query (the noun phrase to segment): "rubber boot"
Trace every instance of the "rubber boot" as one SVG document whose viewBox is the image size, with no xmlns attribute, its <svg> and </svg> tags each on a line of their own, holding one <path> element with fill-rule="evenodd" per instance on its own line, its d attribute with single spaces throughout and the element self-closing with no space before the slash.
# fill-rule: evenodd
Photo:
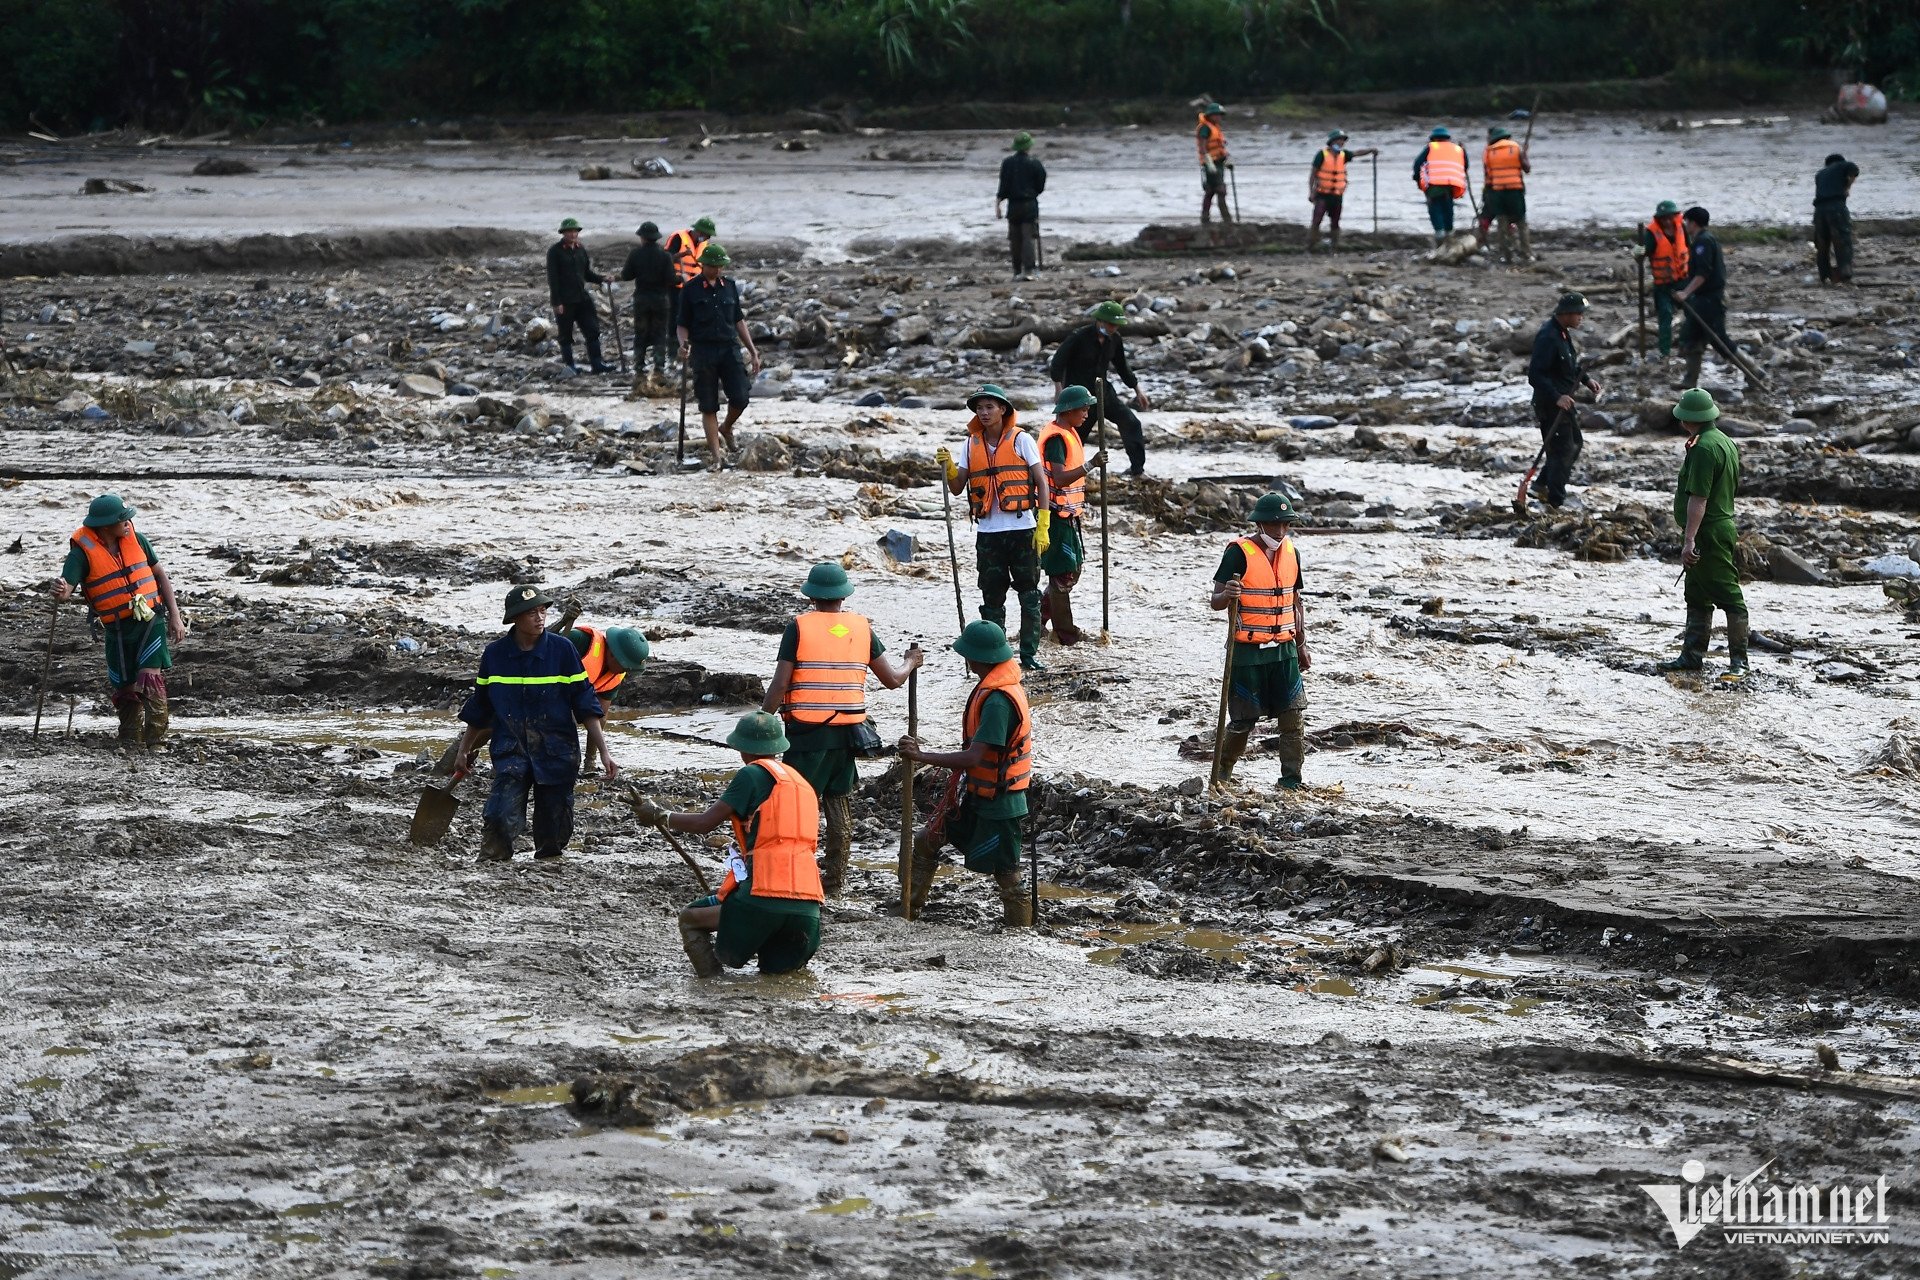
<svg viewBox="0 0 1920 1280">
<path fill-rule="evenodd" d="M 993 873 L 1003 910 L 1003 928 L 1031 928 L 1033 923 L 1031 897 L 1018 869 L 1009 869 Z"/>
<path fill-rule="evenodd" d="M 488 823 L 483 829 L 482 839 L 478 857 L 480 862 L 504 862 L 512 860 L 512 843 L 506 839 L 496 827 Z"/>
<path fill-rule="evenodd" d="M 1020 623 L 1018 646 L 1022 669 L 1034 671 L 1045 671 L 1044 666 L 1036 659 L 1042 627 L 1041 616 L 1041 590 L 1019 591 Z"/>
<path fill-rule="evenodd" d="M 1050 589 L 1055 638 L 1063 646 L 1070 646 L 1078 643 L 1083 636 L 1074 621 L 1069 591 L 1064 590 L 1054 591 Z"/>
<path fill-rule="evenodd" d="M 909 919 L 918 919 L 923 913 L 938 867 L 938 851 L 928 846 L 923 835 L 916 834 L 910 872 L 909 901 Z"/>
<path fill-rule="evenodd" d="M 118 744 L 122 749 L 132 749 L 140 745 L 144 736 L 145 703 L 134 691 L 128 690 L 114 696 L 113 700 L 119 723 Z"/>
<path fill-rule="evenodd" d="M 149 751 L 165 751 L 164 741 L 170 724 L 170 716 L 166 689 L 163 682 L 156 680 L 149 683 L 144 689 L 145 721 L 144 742 Z"/>
<path fill-rule="evenodd" d="M 1498 246 L 1498 261 L 1503 265 L 1511 265 L 1513 261 L 1513 247 L 1514 235 L 1512 223 L 1503 222 L 1500 227 Z M 1483 242 L 1487 237 L 1483 235 Z"/>
<path fill-rule="evenodd" d="M 570 339 L 560 341 L 560 346 L 562 361 L 568 368 L 577 370 L 572 343 Z"/>
<path fill-rule="evenodd" d="M 1656 669 L 1662 672 L 1679 672 L 1698 671 L 1702 668 L 1711 630 L 1712 612 L 1711 607 L 1688 606 L 1687 619 L 1682 642 L 1682 652 L 1674 658 L 1658 663 Z"/>
<path fill-rule="evenodd" d="M 1279 751 L 1282 769 L 1279 785 L 1284 789 L 1298 789 L 1302 784 L 1305 751 L 1304 714 L 1301 709 L 1282 711 L 1279 716 Z"/>
<path fill-rule="evenodd" d="M 1222 782 L 1231 781 L 1234 769 L 1245 751 L 1251 734 L 1251 729 L 1236 729 L 1229 727 L 1215 749 L 1218 760 L 1218 777 Z"/>
<path fill-rule="evenodd" d="M 839 898 L 842 894 L 850 856 L 851 832 L 850 797 L 845 794 L 824 797 L 823 805 L 826 821 L 826 847 L 821 869 L 822 887 L 828 898 Z"/>
<path fill-rule="evenodd" d="M 1521 261 L 1528 263 L 1534 262 L 1534 257 L 1531 249 L 1529 225 L 1523 221 L 1518 224 L 1518 233 L 1520 244 Z"/>
<path fill-rule="evenodd" d="M 679 927 L 683 948 L 697 976 L 704 979 L 721 976 L 723 969 L 715 951 L 713 931 L 681 921 Z"/>
<path fill-rule="evenodd" d="M 1336 254 L 1339 252 L 1340 233 L 1340 226 L 1336 223 L 1331 228 L 1329 234 L 1329 240 L 1330 252 Z"/>
<path fill-rule="evenodd" d="M 1682 384 L 1683 388 L 1691 389 L 1700 385 L 1704 352 L 1704 347 L 1686 353 L 1686 365 Z"/>
<path fill-rule="evenodd" d="M 1729 654 L 1728 668 L 1723 678 L 1732 681 L 1744 679 L 1749 673 L 1748 655 L 1750 632 L 1749 614 L 1743 613 L 1729 615 L 1726 630 Z"/>
</svg>

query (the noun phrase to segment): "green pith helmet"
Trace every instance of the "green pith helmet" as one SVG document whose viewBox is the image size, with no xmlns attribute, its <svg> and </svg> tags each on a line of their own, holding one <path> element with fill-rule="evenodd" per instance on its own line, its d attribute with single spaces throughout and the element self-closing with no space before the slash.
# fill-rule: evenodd
<svg viewBox="0 0 1920 1280">
<path fill-rule="evenodd" d="M 710 237 L 716 234 L 716 225 L 710 217 L 703 216 L 694 222 L 691 229 L 698 235 Z"/>
<path fill-rule="evenodd" d="M 1680 421 L 1705 423 L 1713 421 L 1720 416 L 1720 411 L 1710 392 L 1698 387 L 1685 391 L 1673 409 L 1673 416 Z"/>
<path fill-rule="evenodd" d="M 1665 216 L 1670 215 L 1677 216 L 1680 212 L 1679 206 L 1673 200 L 1663 200 L 1656 206 L 1655 216 Z"/>
<path fill-rule="evenodd" d="M 576 218 L 568 217 L 562 221 L 559 227 L 559 232 L 564 233 L 570 231 L 579 231 L 583 228 Z"/>
<path fill-rule="evenodd" d="M 1058 415 L 1084 408 L 1091 408 L 1095 403 L 1095 398 L 1087 388 L 1076 384 L 1064 386 L 1056 401 L 1053 412 Z"/>
<path fill-rule="evenodd" d="M 1203 115 L 1214 115 L 1223 113 L 1224 108 L 1218 101 L 1209 101 L 1201 109 Z"/>
<path fill-rule="evenodd" d="M 725 267 L 730 265 L 731 260 L 730 255 L 725 248 L 716 243 L 710 243 L 704 247 L 699 256 L 699 264 L 703 266 L 710 265 Z"/>
<path fill-rule="evenodd" d="M 1022 131 L 1015 135 L 1011 145 L 1012 150 L 1018 152 L 1026 152 L 1032 148 L 1034 140 L 1031 134 L 1026 131 Z"/>
<path fill-rule="evenodd" d="M 652 221 L 646 221 L 641 224 L 637 231 L 637 235 L 642 239 L 649 242 L 656 241 L 660 238 L 660 232 L 656 223 Z"/>
<path fill-rule="evenodd" d="M 845 570 L 839 563 L 823 562 L 812 567 L 801 589 L 803 595 L 815 600 L 834 600 L 843 599 L 854 593 L 854 587 Z"/>
<path fill-rule="evenodd" d="M 778 715 L 759 710 L 742 717 L 725 740 L 726 745 L 747 755 L 758 756 L 774 756 L 788 750 L 790 745 Z"/>
<path fill-rule="evenodd" d="M 1095 321 L 1116 325 L 1124 325 L 1128 321 L 1124 307 L 1118 302 L 1109 300 L 1101 303 L 1093 308 L 1091 315 Z"/>
<path fill-rule="evenodd" d="M 988 383 L 983 385 L 968 397 L 966 404 L 971 411 L 979 399 L 988 398 L 998 400 L 1006 413 L 1012 413 L 1014 408 L 1008 395 L 996 384 Z"/>
<path fill-rule="evenodd" d="M 1430 140 L 1450 140 L 1450 130 L 1445 126 L 1435 126 L 1430 133 Z"/>
<path fill-rule="evenodd" d="M 977 620 L 966 625 L 960 637 L 951 645 L 952 649 L 968 660 L 985 663 L 999 663 L 1011 660 L 1015 655 L 1003 629 L 997 624 L 984 620 Z"/>
<path fill-rule="evenodd" d="M 1349 136 L 1344 130 L 1336 128 L 1328 133 L 1326 140 L 1328 144 L 1346 140 Z"/>
<path fill-rule="evenodd" d="M 640 631 L 630 628 L 609 628 L 605 634 L 606 649 L 613 659 L 624 671 L 637 674 L 650 656 L 650 646 L 644 635 Z"/>
<path fill-rule="evenodd" d="M 536 586 L 521 584 L 512 587 L 507 594 L 502 619 L 504 623 L 511 623 L 520 615 L 530 610 L 549 606 L 554 603 L 553 598 Z"/>
<path fill-rule="evenodd" d="M 103 528 L 131 519 L 136 515 L 136 510 L 124 502 L 116 493 L 105 493 L 91 500 L 83 525 L 88 528 Z"/>
<path fill-rule="evenodd" d="M 1511 132 L 1506 128 L 1496 125 L 1488 128 L 1488 143 L 1511 138 Z"/>
<path fill-rule="evenodd" d="M 1283 495 L 1277 492 L 1268 492 L 1257 501 L 1252 510 L 1250 519 L 1255 524 L 1278 523 L 1294 523 L 1295 511 L 1289 500 Z"/>
<path fill-rule="evenodd" d="M 1561 296 L 1555 306 L 1555 315 L 1583 313 L 1588 309 L 1587 301 L 1582 293 L 1575 291 L 1569 291 Z"/>
</svg>

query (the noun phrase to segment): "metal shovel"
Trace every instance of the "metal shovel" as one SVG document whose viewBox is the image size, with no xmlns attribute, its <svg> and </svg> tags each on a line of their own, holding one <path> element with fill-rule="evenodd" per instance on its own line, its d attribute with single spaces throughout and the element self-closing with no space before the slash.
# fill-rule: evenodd
<svg viewBox="0 0 1920 1280">
<path fill-rule="evenodd" d="M 454 794 L 456 788 L 467 775 L 468 770 L 462 767 L 454 772 L 450 781 L 443 786 L 430 783 L 423 788 L 409 831 L 409 840 L 417 846 L 434 846 L 446 836 L 459 807 L 459 798 Z"/>
</svg>

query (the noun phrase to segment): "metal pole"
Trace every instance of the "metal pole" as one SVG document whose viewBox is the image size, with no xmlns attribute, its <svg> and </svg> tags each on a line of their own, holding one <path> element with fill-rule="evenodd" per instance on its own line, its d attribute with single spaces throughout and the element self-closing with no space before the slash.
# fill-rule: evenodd
<svg viewBox="0 0 1920 1280">
<path fill-rule="evenodd" d="M 50 675 L 55 635 L 59 611 L 60 602 L 57 596 L 53 601 L 39 691 L 36 704 L 36 713 L 32 737 L 37 739 L 40 729 L 42 716 Z"/>
<path fill-rule="evenodd" d="M 1101 464 L 1100 515 L 1102 587 L 1102 643 L 1110 641 L 1110 569 L 1108 495 L 1109 479 L 1108 463 L 1104 460 L 1105 448 L 1105 423 L 1104 406 L 1109 387 L 1107 375 L 1108 358 L 1103 345 L 1095 393 L 1096 450 L 1104 458 Z"/>
<path fill-rule="evenodd" d="M 618 317 L 618 304 L 614 297 L 610 282 L 603 285 L 609 304 L 610 315 L 616 347 L 619 355 L 619 369 L 624 376 L 628 371 L 624 342 L 621 334 Z"/>
<path fill-rule="evenodd" d="M 686 357 L 683 354 L 680 363 L 679 410 L 679 424 L 676 451 L 677 464 L 684 464 L 685 451 L 688 384 L 688 369 Z"/>
</svg>

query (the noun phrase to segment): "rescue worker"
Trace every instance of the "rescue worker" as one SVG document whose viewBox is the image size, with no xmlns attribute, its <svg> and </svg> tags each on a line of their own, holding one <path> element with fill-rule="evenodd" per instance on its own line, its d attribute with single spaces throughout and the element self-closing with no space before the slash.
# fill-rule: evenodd
<svg viewBox="0 0 1920 1280">
<path fill-rule="evenodd" d="M 1452 141 L 1449 129 L 1438 125 L 1430 133 L 1429 142 L 1415 158 L 1412 171 L 1414 181 L 1425 195 L 1436 248 L 1444 243 L 1453 230 L 1455 202 L 1467 193 L 1469 180 L 1468 159 L 1464 148 Z"/>
<path fill-rule="evenodd" d="M 1567 483 L 1584 444 L 1573 393 L 1584 386 L 1597 397 L 1600 385 L 1584 371 L 1571 333 L 1583 323 L 1587 304 L 1583 294 L 1571 291 L 1558 299 L 1554 314 L 1537 330 L 1528 367 L 1532 409 L 1542 436 L 1545 458 L 1534 490 L 1550 507 L 1559 508 L 1565 502 Z"/>
<path fill-rule="evenodd" d="M 1716 426 L 1720 411 L 1711 394 L 1700 387 L 1686 390 L 1673 409 L 1673 417 L 1687 425 L 1689 432 L 1671 513 L 1683 532 L 1682 558 L 1685 578 L 1686 621 L 1681 654 L 1657 665 L 1664 673 L 1702 670 L 1716 607 L 1724 611 L 1729 659 L 1725 680 L 1740 680 L 1748 674 L 1749 620 L 1734 555 L 1737 538 L 1733 506 L 1739 483 L 1740 455 L 1736 444 Z"/>
<path fill-rule="evenodd" d="M 1853 244 L 1852 225 L 1847 202 L 1852 186 L 1859 175 L 1859 167 L 1838 153 L 1829 154 L 1815 177 L 1813 224 L 1819 277 L 1822 283 L 1852 283 Z"/>
<path fill-rule="evenodd" d="M 644 635 L 637 629 L 618 627 L 603 630 L 587 626 L 579 626 L 563 632 L 579 656 L 589 684 L 604 702 L 632 674 L 639 674 L 650 656 L 650 646 Z"/>
<path fill-rule="evenodd" d="M 1348 186 L 1348 160 L 1379 155 L 1377 148 L 1348 151 L 1345 146 L 1348 136 L 1343 129 L 1335 129 L 1327 135 L 1326 146 L 1316 153 L 1310 169 L 1308 191 L 1312 212 L 1307 243 L 1307 251 L 1311 253 L 1317 243 L 1320 224 L 1324 215 L 1329 225 L 1330 249 L 1337 253 L 1344 195 Z"/>
<path fill-rule="evenodd" d="M 1682 224 L 1679 206 L 1672 200 L 1662 200 L 1657 206 L 1654 218 L 1642 228 L 1634 249 L 1634 257 L 1647 259 L 1652 286 L 1651 294 L 1657 321 L 1657 346 L 1662 359 L 1668 357 L 1672 351 L 1674 314 L 1673 291 L 1688 278 L 1690 263 L 1686 230 Z"/>
<path fill-rule="evenodd" d="M 1200 110 L 1196 132 L 1196 148 L 1202 172 L 1202 223 L 1211 222 L 1209 209 L 1217 197 L 1222 222 L 1231 223 L 1233 219 L 1229 204 L 1227 171 L 1233 168 L 1221 123 L 1224 108 L 1217 102 L 1208 102 Z"/>
<path fill-rule="evenodd" d="M 701 267 L 700 255 L 716 233 L 716 225 L 711 218 L 703 216 L 695 221 L 691 227 L 674 232 L 666 240 L 665 251 L 673 261 L 678 285 L 683 286 L 699 276 Z"/>
<path fill-rule="evenodd" d="M 1488 129 L 1488 142 L 1483 151 L 1483 172 L 1485 176 L 1479 223 L 1480 240 L 1487 243 L 1492 225 L 1496 220 L 1500 222 L 1500 261 L 1513 261 L 1513 241 L 1517 232 L 1521 262 L 1532 262 L 1525 198 L 1525 175 L 1531 172 L 1530 157 L 1505 127 L 1493 126 Z"/>
<path fill-rule="evenodd" d="M 587 285 L 604 283 L 605 278 L 593 269 L 587 250 L 580 243 L 581 224 L 573 218 L 566 218 L 560 225 L 561 239 L 549 248 L 546 260 L 546 270 L 551 302 L 557 324 L 563 363 L 570 369 L 577 370 L 573 350 L 573 330 L 577 325 L 586 340 L 591 374 L 604 374 L 613 370 L 602 358 L 597 312 Z"/>
<path fill-rule="evenodd" d="M 1039 557 L 1050 547 L 1050 493 L 1037 442 L 1018 426 L 1016 413 L 1006 393 L 995 384 L 985 384 L 966 401 L 972 413 L 961 449 L 964 466 L 955 463 L 953 453 L 944 445 L 935 452 L 951 494 L 965 492 L 976 531 L 977 582 L 982 598 L 980 617 L 1004 629 L 1008 588 L 1018 593 L 1020 620 L 1020 661 L 1023 668 L 1042 670 L 1036 657 L 1040 633 Z"/>
<path fill-rule="evenodd" d="M 1116 426 L 1129 460 L 1128 477 L 1144 475 L 1145 451 L 1143 428 L 1133 409 L 1148 410 L 1152 404 L 1128 365 L 1120 330 L 1128 321 L 1122 304 L 1109 300 L 1099 304 L 1091 311 L 1091 322 L 1070 333 L 1060 344 L 1048 363 L 1056 397 L 1069 385 L 1077 385 L 1104 399 L 1103 418 Z M 1132 393 L 1131 405 L 1121 399 L 1112 385 L 1110 374 L 1117 374 Z"/>
<path fill-rule="evenodd" d="M 890 658 L 867 618 L 843 607 L 854 588 L 845 570 L 835 562 L 815 564 L 800 590 L 813 604 L 787 624 L 762 710 L 780 715 L 789 745 L 782 762 L 801 773 L 820 801 L 826 816 L 827 845 L 820 875 L 827 896 L 840 897 L 849 861 L 852 834 L 850 798 L 858 783 L 857 760 L 863 753 L 859 739 L 865 735 L 875 751 L 880 741 L 870 727 L 865 698 L 865 678 L 869 669 L 887 689 L 898 689 L 922 663 L 924 655 L 916 645 L 898 663 Z"/>
<path fill-rule="evenodd" d="M 1688 279 L 1673 295 L 1676 300 L 1687 304 L 1691 310 L 1681 328 L 1679 347 L 1687 362 L 1681 386 L 1689 388 L 1699 387 L 1704 353 L 1709 343 L 1709 330 L 1730 350 L 1732 343 L 1727 331 L 1725 289 L 1727 277 L 1724 253 L 1709 229 L 1710 213 L 1705 207 L 1693 206 L 1686 211 L 1683 221 L 1688 241 Z"/>
<path fill-rule="evenodd" d="M 492 786 L 484 808 L 480 861 L 510 861 L 515 840 L 525 827 L 529 794 L 533 803 L 532 833 L 536 859 L 560 858 L 572 836 L 574 788 L 580 769 L 580 746 L 576 723 L 586 726 L 588 750 L 597 754 L 610 782 L 619 776 L 603 732 L 603 707 L 571 642 L 545 628 L 545 612 L 553 599 L 533 585 L 514 585 L 507 595 L 502 619 L 511 629 L 484 649 L 473 689 L 458 716 L 468 726 L 459 747 L 457 768 L 471 770 L 482 740 L 488 742 L 493 771 Z"/>
<path fill-rule="evenodd" d="M 1014 280 L 1031 280 L 1038 268 L 1039 232 L 1039 197 L 1045 190 L 1047 177 L 1044 165 L 1031 155 L 1033 137 L 1023 130 L 1013 138 L 1011 153 L 1001 163 L 995 205 L 995 217 L 1006 217 Z"/>
<path fill-rule="evenodd" d="M 704 835 L 728 823 L 733 831 L 724 878 L 715 894 L 696 899 L 678 914 L 682 944 L 697 976 L 708 979 L 757 959 L 761 974 L 781 974 L 801 969 L 819 949 L 823 888 L 815 858 L 820 804 L 801 772 L 773 758 L 790 747 L 777 717 L 763 711 L 743 716 L 725 741 L 743 760 L 718 800 L 702 813 L 670 812 L 651 798 L 638 799 L 633 806 L 639 818 L 668 831 Z"/>
<path fill-rule="evenodd" d="M 1229 543 L 1214 577 L 1210 607 L 1218 612 L 1236 603 L 1239 610 L 1231 638 L 1232 658 L 1226 736 L 1215 749 L 1221 753 L 1220 777 L 1229 781 L 1259 718 L 1270 715 L 1278 717 L 1283 789 L 1298 789 L 1302 784 L 1305 751 L 1304 710 L 1307 705 L 1302 676 L 1310 667 L 1301 600 L 1301 578 L 1298 554 L 1289 533 L 1296 513 L 1284 495 L 1271 491 L 1257 500 L 1250 517 L 1258 533 Z"/>
<path fill-rule="evenodd" d="M 723 278 L 722 269 L 730 264 L 730 254 L 719 244 L 709 244 L 700 253 L 700 276 L 680 289 L 677 325 L 681 359 L 689 363 L 708 448 L 710 470 L 717 471 L 723 467 L 722 438 L 728 451 L 735 447 L 734 427 L 749 402 L 753 378 L 761 371 L 761 358 L 746 324 L 737 283 Z M 729 407 L 724 423 L 717 419 L 722 389 Z M 743 366 L 740 350 L 744 344 L 750 362 Z"/>
<path fill-rule="evenodd" d="M 634 382 L 630 398 L 637 398 L 652 391 L 666 391 L 665 366 L 669 350 L 675 295 L 680 283 L 673 259 L 659 244 L 660 232 L 656 223 L 646 220 L 635 232 L 642 242 L 631 250 L 621 271 L 621 280 L 633 282 Z M 646 374 L 647 353 L 651 348 L 654 368 L 650 377 Z"/>
<path fill-rule="evenodd" d="M 1041 627 L 1051 622 L 1056 642 L 1067 647 L 1083 638 L 1073 619 L 1069 593 L 1079 581 L 1085 558 L 1082 518 L 1086 505 L 1086 477 L 1092 469 L 1104 468 L 1107 460 L 1103 449 L 1087 457 L 1084 442 L 1086 423 L 1095 397 L 1082 385 L 1069 385 L 1058 395 L 1052 419 L 1040 431 L 1039 446 L 1049 485 L 1050 545 L 1039 563 L 1048 580 L 1041 599 Z"/>
<path fill-rule="evenodd" d="M 70 536 L 69 549 L 52 593 L 56 601 L 66 601 L 79 593 L 104 631 L 105 662 L 109 693 L 118 718 L 118 744 L 125 751 L 141 746 L 161 752 L 170 720 L 165 673 L 173 664 L 171 648 L 184 640 L 184 628 L 171 582 L 147 538 L 136 530 L 132 519 L 138 513 L 116 494 L 106 493 L 92 499 L 81 526 Z"/>
<path fill-rule="evenodd" d="M 963 772 L 957 809 L 917 832 L 910 866 L 908 919 L 919 918 L 925 906 L 944 846 L 950 842 L 960 853 L 968 870 L 993 877 L 1002 903 L 1004 928 L 1030 927 L 1033 922 L 1030 897 L 1021 884 L 1021 820 L 1028 813 L 1027 796 L 1033 765 L 1032 718 L 1018 663 L 1001 627 L 987 620 L 969 623 L 951 647 L 962 656 L 978 682 L 967 700 L 963 720 L 963 747 L 957 752 L 928 752 L 913 736 L 899 739 L 899 755 L 913 762 Z"/>
</svg>

